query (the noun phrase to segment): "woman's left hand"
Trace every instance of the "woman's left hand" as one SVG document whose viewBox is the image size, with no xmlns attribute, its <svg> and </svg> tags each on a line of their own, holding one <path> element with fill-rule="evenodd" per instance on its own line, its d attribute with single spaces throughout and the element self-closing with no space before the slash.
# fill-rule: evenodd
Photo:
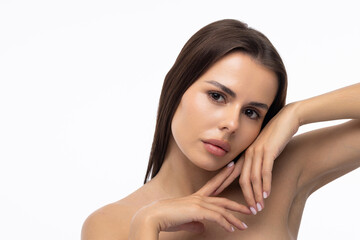
<svg viewBox="0 0 360 240">
<path fill-rule="evenodd" d="M 245 200 L 254 215 L 264 208 L 264 198 L 268 197 L 271 191 L 272 170 L 274 161 L 280 154 L 292 137 L 297 131 L 300 125 L 299 119 L 296 114 L 296 104 L 289 104 L 282 109 L 266 126 L 237 162 L 234 170 L 224 183 L 220 186 L 216 192 L 217 195 L 240 175 L 239 182 L 242 189 Z"/>
</svg>

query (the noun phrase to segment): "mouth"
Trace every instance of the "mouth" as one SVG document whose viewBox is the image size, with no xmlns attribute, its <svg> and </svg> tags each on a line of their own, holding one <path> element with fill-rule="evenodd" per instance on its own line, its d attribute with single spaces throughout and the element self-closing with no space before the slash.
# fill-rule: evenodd
<svg viewBox="0 0 360 240">
<path fill-rule="evenodd" d="M 204 144 L 205 149 L 210 153 L 217 156 L 223 156 L 228 152 L 230 151 L 230 145 L 226 142 L 221 140 L 213 139 L 207 139 L 209 140 L 204 140 L 202 141 Z"/>
</svg>

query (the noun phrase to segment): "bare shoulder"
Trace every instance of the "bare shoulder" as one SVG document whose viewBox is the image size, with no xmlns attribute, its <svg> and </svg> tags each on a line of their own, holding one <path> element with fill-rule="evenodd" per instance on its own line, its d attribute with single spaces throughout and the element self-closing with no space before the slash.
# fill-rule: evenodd
<svg viewBox="0 0 360 240">
<path fill-rule="evenodd" d="M 107 205 L 97 210 L 87 217 L 82 227 L 81 240 L 92 240 L 105 239 L 109 240 L 122 239 L 127 239 L 127 233 L 129 228 L 132 215 L 132 207 L 128 205 L 125 201 L 120 200 L 120 201 L 113 203 Z"/>
<path fill-rule="evenodd" d="M 102 239 L 111 240 L 117 240 L 128 239 L 128 233 L 130 228 L 131 220 L 133 216 L 139 208 L 145 204 L 141 201 L 143 193 L 143 189 L 141 188 L 128 196 L 116 202 L 107 205 L 102 207 L 91 214 L 87 218 L 83 224 L 81 236 L 81 240 L 98 240 Z"/>
</svg>

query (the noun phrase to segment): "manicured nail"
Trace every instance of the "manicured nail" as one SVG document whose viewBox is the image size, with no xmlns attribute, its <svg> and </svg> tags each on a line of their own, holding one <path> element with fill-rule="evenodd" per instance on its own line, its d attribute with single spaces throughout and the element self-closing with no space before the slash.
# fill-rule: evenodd
<svg viewBox="0 0 360 240">
<path fill-rule="evenodd" d="M 265 200 L 268 196 L 266 192 L 263 192 L 263 197 Z"/>
<path fill-rule="evenodd" d="M 234 162 L 232 161 L 226 166 L 230 168 L 231 167 L 234 165 Z"/>
<path fill-rule="evenodd" d="M 250 207 L 250 209 L 254 216 L 255 215 L 257 214 L 257 211 L 254 209 L 256 208 Z"/>
<path fill-rule="evenodd" d="M 258 212 L 259 211 L 263 210 L 262 209 L 262 207 L 260 203 L 255 204 L 257 205 Z"/>
<path fill-rule="evenodd" d="M 233 226 L 231 226 L 231 231 L 234 232 L 235 230 Z"/>
<path fill-rule="evenodd" d="M 249 227 L 244 223 L 242 223 L 245 229 L 247 229 Z"/>
</svg>

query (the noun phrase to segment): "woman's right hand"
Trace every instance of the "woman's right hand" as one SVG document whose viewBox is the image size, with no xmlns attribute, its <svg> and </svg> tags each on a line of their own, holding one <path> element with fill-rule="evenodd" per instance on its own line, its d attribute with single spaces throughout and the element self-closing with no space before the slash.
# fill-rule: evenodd
<svg viewBox="0 0 360 240">
<path fill-rule="evenodd" d="M 215 197 L 214 194 L 218 188 L 231 174 L 234 169 L 234 164 L 231 163 L 205 184 L 202 188 L 192 195 L 180 198 L 164 199 L 156 201 L 138 210 L 132 220 L 132 225 L 138 225 L 140 220 L 143 225 L 150 226 L 158 233 L 161 231 L 173 232 L 182 230 L 199 233 L 204 231 L 204 225 L 199 221 L 206 220 L 216 222 L 226 230 L 232 232 L 235 230 L 233 226 L 240 230 L 245 230 L 247 226 L 227 210 L 239 212 L 250 215 L 251 211 L 245 206 L 225 198 Z"/>
</svg>

